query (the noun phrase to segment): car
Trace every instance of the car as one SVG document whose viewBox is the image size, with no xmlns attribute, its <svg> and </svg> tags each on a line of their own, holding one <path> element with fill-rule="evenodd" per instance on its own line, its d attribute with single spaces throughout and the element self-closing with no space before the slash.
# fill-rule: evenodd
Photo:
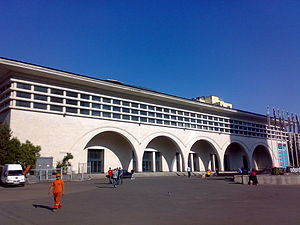
<svg viewBox="0 0 300 225">
<path fill-rule="evenodd" d="M 126 171 L 128 170 L 123 169 L 123 179 L 126 178 L 131 178 L 134 172 L 133 170 L 130 172 Z"/>
</svg>

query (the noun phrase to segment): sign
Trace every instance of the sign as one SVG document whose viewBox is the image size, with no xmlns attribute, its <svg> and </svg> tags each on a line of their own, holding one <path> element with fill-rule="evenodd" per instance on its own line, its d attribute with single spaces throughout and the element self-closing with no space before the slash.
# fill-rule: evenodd
<svg viewBox="0 0 300 225">
<path fill-rule="evenodd" d="M 288 155 L 287 144 L 284 142 L 278 142 L 277 144 L 279 165 L 280 165 L 281 168 L 285 168 L 289 166 L 289 159 Z"/>
</svg>

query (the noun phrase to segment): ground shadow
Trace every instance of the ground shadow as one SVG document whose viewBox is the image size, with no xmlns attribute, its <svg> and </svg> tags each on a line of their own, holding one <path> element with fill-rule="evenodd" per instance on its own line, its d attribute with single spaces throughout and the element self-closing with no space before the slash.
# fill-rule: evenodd
<svg viewBox="0 0 300 225">
<path fill-rule="evenodd" d="M 52 211 L 53 211 L 53 208 L 45 205 L 36 204 L 32 204 L 33 206 L 33 207 L 37 208 L 41 208 L 46 209 Z"/>
<path fill-rule="evenodd" d="M 112 186 L 95 186 L 98 188 L 115 188 Z"/>
</svg>

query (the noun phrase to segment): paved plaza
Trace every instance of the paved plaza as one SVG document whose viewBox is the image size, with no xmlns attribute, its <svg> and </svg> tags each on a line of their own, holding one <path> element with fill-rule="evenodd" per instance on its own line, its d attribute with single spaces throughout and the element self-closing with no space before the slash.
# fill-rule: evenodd
<svg viewBox="0 0 300 225">
<path fill-rule="evenodd" d="M 189 178 L 185 177 L 148 177 L 131 180 L 124 180 L 123 185 L 113 188 L 103 179 L 80 182 L 66 182 L 66 193 L 63 199 L 63 208 L 54 213 L 50 209 L 53 203 L 52 197 L 47 194 L 50 183 L 31 184 L 24 187 L 0 188 L 0 224 L 7 225 L 52 224 L 79 225 L 200 225 L 220 224 L 229 225 L 277 225 L 300 224 L 300 186 L 284 186 L 266 185 L 252 186 L 236 184 L 222 178 L 211 178 L 207 179 L 196 177 Z"/>
</svg>

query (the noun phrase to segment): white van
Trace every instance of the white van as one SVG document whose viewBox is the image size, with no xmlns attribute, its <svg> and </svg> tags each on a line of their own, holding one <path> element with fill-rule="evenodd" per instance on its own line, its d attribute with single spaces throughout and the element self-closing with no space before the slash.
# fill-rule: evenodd
<svg viewBox="0 0 300 225">
<path fill-rule="evenodd" d="M 19 185 L 24 186 L 25 184 L 25 175 L 24 177 L 22 166 L 19 164 L 5 164 L 1 169 L 1 183 L 5 185 Z"/>
</svg>

